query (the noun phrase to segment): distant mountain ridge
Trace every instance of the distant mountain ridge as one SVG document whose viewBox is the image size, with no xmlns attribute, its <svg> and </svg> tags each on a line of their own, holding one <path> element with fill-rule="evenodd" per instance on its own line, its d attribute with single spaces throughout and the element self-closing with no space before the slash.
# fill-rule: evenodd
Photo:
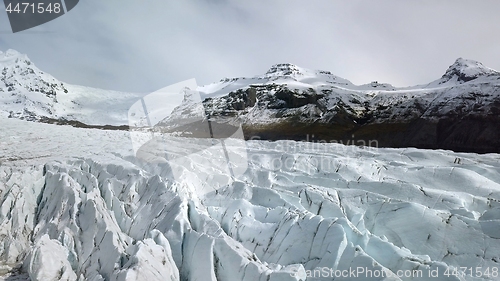
<svg viewBox="0 0 500 281">
<path fill-rule="evenodd" d="M 355 85 L 348 80 L 334 75 L 328 71 L 316 71 L 285 63 L 273 65 L 265 74 L 252 77 L 227 78 L 215 83 L 198 87 L 206 113 L 217 128 L 226 128 L 242 125 L 246 138 L 258 138 L 271 140 L 286 139 L 335 142 L 355 144 L 375 144 L 382 147 L 412 147 L 475 152 L 500 152 L 500 73 L 476 61 L 458 58 L 445 72 L 441 78 L 424 85 L 402 88 L 375 81 L 364 85 Z M 12 50 L 0 54 L 0 116 L 36 121 L 51 120 L 73 125 L 86 126 L 127 125 L 127 109 L 143 95 L 108 91 L 67 84 L 40 70 L 24 55 Z M 200 129 L 186 123 L 183 118 L 193 112 L 199 111 L 199 104 L 190 104 L 189 98 L 157 125 L 182 135 L 207 137 L 207 129 Z"/>
<path fill-rule="evenodd" d="M 446 71 L 442 77 L 428 84 L 404 88 L 397 88 L 389 84 L 374 82 L 363 85 L 356 85 L 327 71 L 313 71 L 291 64 L 280 64 L 272 66 L 264 75 L 250 78 L 240 78 L 224 79 L 219 82 L 199 88 L 205 98 L 203 103 L 206 111 L 215 123 L 236 125 L 242 124 L 246 137 L 273 140 L 284 139 L 335 142 L 365 145 L 370 144 L 385 147 L 411 147 L 437 149 L 447 149 L 469 152 L 500 152 L 500 73 L 475 61 L 459 58 Z M 180 126 L 175 130 L 175 125 L 190 106 L 182 105 L 182 113 L 174 111 L 172 115 L 159 125 L 175 131 L 182 131 L 189 135 L 193 129 L 186 125 Z"/>
</svg>

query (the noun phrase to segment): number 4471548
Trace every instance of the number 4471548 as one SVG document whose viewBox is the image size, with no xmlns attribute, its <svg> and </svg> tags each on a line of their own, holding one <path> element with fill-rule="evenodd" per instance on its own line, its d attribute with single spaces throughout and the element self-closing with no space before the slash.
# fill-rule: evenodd
<svg viewBox="0 0 500 281">
<path fill-rule="evenodd" d="M 38 14 L 45 13 L 59 13 L 62 11 L 61 8 L 61 4 L 59 3 L 35 3 L 22 3 L 18 3 L 13 6 L 13 3 L 8 3 L 10 4 L 6 7 L 6 11 L 9 13 L 33 13 L 31 14 L 40 13 Z"/>
<path fill-rule="evenodd" d="M 492 277 L 497 278 L 499 275 L 499 269 L 495 267 L 491 268 L 487 267 L 483 268 L 484 267 L 477 267 L 473 268 L 465 267 L 461 267 L 459 268 L 451 268 L 453 269 L 447 268 L 447 269 L 444 273 L 444 275 L 448 277 L 452 276 L 461 277 L 470 276 L 478 278 L 485 277 Z"/>
</svg>

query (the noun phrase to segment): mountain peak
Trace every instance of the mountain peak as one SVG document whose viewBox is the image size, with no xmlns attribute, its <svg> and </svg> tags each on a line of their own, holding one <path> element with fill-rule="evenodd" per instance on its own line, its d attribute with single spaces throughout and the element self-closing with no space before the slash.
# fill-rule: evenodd
<svg viewBox="0 0 500 281">
<path fill-rule="evenodd" d="M 13 60 L 17 58 L 21 58 L 25 60 L 28 60 L 27 56 L 18 52 L 18 51 L 11 49 L 9 49 L 5 52 L 0 51 L 0 62 L 5 62 Z"/>
<path fill-rule="evenodd" d="M 486 76 L 499 75 L 500 73 L 492 69 L 485 66 L 481 63 L 477 61 L 466 59 L 460 57 L 450 66 L 442 77 L 443 83 L 451 80 L 455 80 L 459 82 L 467 82 L 475 79 L 482 76 Z"/>
<path fill-rule="evenodd" d="M 16 56 L 22 54 L 17 51 L 12 49 L 8 49 L 5 54 L 7 56 Z"/>
<path fill-rule="evenodd" d="M 266 75 L 281 76 L 289 76 L 295 74 L 301 74 L 301 68 L 296 65 L 288 63 L 283 63 L 279 64 L 276 64 L 271 67 L 266 73 Z"/>
<path fill-rule="evenodd" d="M 56 116 L 54 108 L 58 102 L 58 95 L 67 93 L 68 91 L 62 83 L 49 74 L 45 73 L 39 69 L 29 60 L 28 56 L 11 49 L 4 52 L 0 52 L 0 93 L 7 93 L 1 100 L 3 108 L 8 108 L 3 112 L 8 112 L 8 117 L 13 117 L 30 120 L 36 120 L 43 116 L 51 118 Z"/>
</svg>

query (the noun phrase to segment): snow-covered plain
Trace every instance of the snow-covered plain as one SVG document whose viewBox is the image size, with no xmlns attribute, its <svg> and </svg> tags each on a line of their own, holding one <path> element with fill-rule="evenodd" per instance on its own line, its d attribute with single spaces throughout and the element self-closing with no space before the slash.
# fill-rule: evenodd
<svg viewBox="0 0 500 281">
<path fill-rule="evenodd" d="M 0 275 L 3 280 L 322 280 L 499 280 L 500 256 L 500 154 L 477 155 L 438 150 L 398 149 L 379 149 L 329 144 L 282 141 L 273 142 L 247 141 L 245 148 L 238 148 L 248 157 L 248 170 L 234 180 L 219 166 L 209 165 L 216 155 L 200 153 L 187 159 L 183 166 L 171 166 L 168 161 L 146 162 L 134 156 L 129 132 L 86 129 L 35 123 L 12 119 L 0 119 Z M 212 140 L 164 136 L 167 153 L 178 154 L 186 148 L 205 147 Z M 385 274 L 390 277 L 368 277 L 366 272 L 343 278 L 335 278 L 329 271 L 341 274 L 359 268 Z M 451 276 L 454 267 L 466 267 L 464 276 Z M 423 277 L 398 277 L 393 274 L 412 272 Z M 209 185 L 215 190 L 207 195 L 197 191 Z M 172 177 L 172 170 L 181 171 L 183 176 Z M 156 157 L 164 156 L 166 151 L 157 151 Z"/>
</svg>

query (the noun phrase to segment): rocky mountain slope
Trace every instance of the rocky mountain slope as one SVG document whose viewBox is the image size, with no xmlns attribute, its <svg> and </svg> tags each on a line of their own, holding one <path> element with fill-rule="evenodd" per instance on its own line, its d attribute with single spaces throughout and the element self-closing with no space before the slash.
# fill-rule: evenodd
<svg viewBox="0 0 500 281">
<path fill-rule="evenodd" d="M 376 145 L 384 147 L 412 147 L 477 152 L 500 152 L 500 73 L 484 66 L 478 62 L 459 58 L 448 69 L 441 78 L 428 84 L 405 88 L 396 88 L 390 85 L 374 82 L 365 85 L 357 86 L 346 80 L 335 76 L 328 72 L 307 70 L 291 64 L 274 65 L 265 75 L 252 78 L 226 79 L 199 89 L 206 98 L 203 102 L 207 112 L 216 123 L 242 124 L 246 137 L 275 140 L 284 139 L 335 142 L 360 145 Z M 183 112 L 187 112 L 184 105 Z M 184 126 L 183 130 L 190 130 Z"/>
</svg>

